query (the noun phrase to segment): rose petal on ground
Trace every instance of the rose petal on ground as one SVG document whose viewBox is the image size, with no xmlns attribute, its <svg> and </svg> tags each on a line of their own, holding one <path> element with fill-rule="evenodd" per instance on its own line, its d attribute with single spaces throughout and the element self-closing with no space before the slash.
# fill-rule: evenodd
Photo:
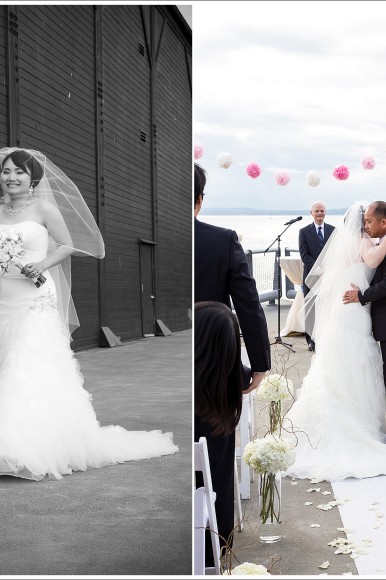
<svg viewBox="0 0 386 580">
<path fill-rule="evenodd" d="M 323 562 L 320 566 L 319 564 L 319 568 L 324 569 L 328 568 L 330 565 L 329 561 L 327 561 Z"/>
</svg>

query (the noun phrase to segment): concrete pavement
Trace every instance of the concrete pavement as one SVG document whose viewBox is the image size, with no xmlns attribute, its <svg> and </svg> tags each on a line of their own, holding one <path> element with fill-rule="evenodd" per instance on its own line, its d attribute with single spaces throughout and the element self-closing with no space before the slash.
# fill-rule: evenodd
<svg viewBox="0 0 386 580">
<path fill-rule="evenodd" d="M 274 544 L 263 544 L 258 541 L 257 478 L 251 485 L 251 499 L 241 501 L 244 518 L 244 528 L 242 532 L 235 531 L 234 542 L 234 552 L 240 562 L 246 561 L 262 564 L 268 568 L 272 565 L 271 574 L 279 576 L 285 575 L 297 577 L 301 575 L 311 577 L 327 572 L 329 576 L 340 576 L 345 573 L 358 574 L 354 560 L 348 555 L 334 555 L 334 549 L 327 544 L 339 536 L 345 537 L 344 532 L 338 532 L 337 528 L 343 526 L 337 506 L 329 511 L 316 510 L 316 505 L 330 501 L 334 497 L 330 483 L 311 485 L 309 480 L 296 480 L 296 486 L 290 478 L 282 478 L 282 527 L 283 537 L 281 541 Z M 300 387 L 303 378 L 307 373 L 313 353 L 309 352 L 304 335 L 281 337 L 283 342 L 291 343 L 294 353 L 281 344 L 272 344 L 272 373 L 276 372 L 281 373 L 284 368 L 288 370 L 288 378 L 293 381 L 295 389 Z M 275 343 L 275 338 L 278 334 L 278 307 L 263 304 L 266 315 L 271 342 Z M 281 328 L 285 327 L 285 321 L 292 303 L 287 300 L 282 300 L 280 314 Z M 326 561 L 331 562 L 328 570 L 319 569 L 319 565 Z M 320 493 L 306 491 L 313 487 L 320 488 Z M 313 506 L 304 506 L 306 501 L 314 501 Z M 331 492 L 330 497 L 321 495 L 323 491 Z M 319 524 L 321 527 L 311 527 L 311 524 Z"/>
<path fill-rule="evenodd" d="M 93 405 L 101 425 L 116 424 L 130 430 L 153 430 L 172 431 L 180 451 L 174 455 L 77 472 L 58 481 L 48 480 L 33 482 L 6 476 L 0 477 L 0 576 L 31 575 L 107 575 L 111 576 L 126 575 L 190 575 L 192 570 L 191 529 L 192 499 L 191 451 L 192 447 L 191 405 L 192 383 L 192 332 L 188 330 L 163 337 L 151 337 L 125 343 L 121 347 L 96 349 L 76 353 L 85 379 L 85 388 L 93 394 Z"/>
</svg>

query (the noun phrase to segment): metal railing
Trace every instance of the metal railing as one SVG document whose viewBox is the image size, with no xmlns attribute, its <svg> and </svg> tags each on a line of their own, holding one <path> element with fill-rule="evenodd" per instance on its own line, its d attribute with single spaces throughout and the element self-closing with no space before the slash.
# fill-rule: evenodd
<svg viewBox="0 0 386 580">
<path fill-rule="evenodd" d="M 256 281 L 256 284 L 259 295 L 260 302 L 268 302 L 273 305 L 278 297 L 279 289 L 278 278 L 279 274 L 278 259 L 278 248 L 273 248 L 267 251 L 263 250 L 248 250 L 245 252 L 250 271 Z M 281 286 L 285 293 L 286 299 L 294 299 L 296 295 L 296 289 L 290 279 L 282 272 L 283 277 Z M 286 247 L 283 255 L 288 256 L 295 254 L 299 254 L 299 250 Z"/>
</svg>

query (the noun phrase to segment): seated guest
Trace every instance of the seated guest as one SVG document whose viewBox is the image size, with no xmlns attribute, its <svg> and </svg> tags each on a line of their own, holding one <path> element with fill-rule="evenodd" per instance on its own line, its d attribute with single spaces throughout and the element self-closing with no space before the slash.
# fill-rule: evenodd
<svg viewBox="0 0 386 580">
<path fill-rule="evenodd" d="M 234 522 L 234 469 L 235 447 L 235 430 L 240 418 L 242 407 L 243 378 L 242 373 L 240 335 L 237 319 L 225 304 L 207 301 L 195 304 L 194 328 L 195 346 L 195 381 L 194 404 L 195 413 L 194 430 L 194 440 L 199 441 L 200 437 L 206 437 L 213 485 L 216 496 L 215 505 L 221 549 L 232 545 Z M 210 536 L 208 531 L 206 543 L 206 566 L 214 566 Z M 201 472 L 196 472 L 196 487 L 204 486 Z"/>
</svg>

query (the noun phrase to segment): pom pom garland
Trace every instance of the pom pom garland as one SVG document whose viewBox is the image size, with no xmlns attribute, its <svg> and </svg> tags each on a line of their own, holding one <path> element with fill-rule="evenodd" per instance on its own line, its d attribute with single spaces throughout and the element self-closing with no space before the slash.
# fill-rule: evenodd
<svg viewBox="0 0 386 580">
<path fill-rule="evenodd" d="M 284 186 L 288 184 L 290 180 L 290 178 L 287 172 L 285 171 L 278 171 L 275 176 L 275 180 L 278 185 Z"/>
<path fill-rule="evenodd" d="M 339 180 L 345 180 L 349 177 L 350 173 L 348 168 L 346 166 L 342 165 L 337 167 L 336 167 L 333 172 L 333 176 L 337 178 Z"/>
<path fill-rule="evenodd" d="M 364 169 L 369 170 L 370 170 L 374 169 L 375 165 L 375 161 L 374 158 L 370 157 L 364 157 L 361 162 L 362 165 Z"/>
<path fill-rule="evenodd" d="M 194 147 L 194 159 L 196 160 L 200 159 L 203 155 L 204 153 L 204 149 L 202 145 L 200 144 L 195 144 Z"/>
<path fill-rule="evenodd" d="M 249 176 L 254 179 L 260 176 L 261 172 L 261 168 L 257 163 L 253 162 L 252 162 L 246 167 L 246 171 Z"/>
<path fill-rule="evenodd" d="M 314 170 L 310 170 L 307 174 L 306 179 L 308 185 L 312 187 L 315 187 L 319 185 L 320 181 L 320 177 L 318 173 Z"/>
<path fill-rule="evenodd" d="M 230 167 L 233 162 L 233 158 L 231 154 L 229 153 L 223 152 L 225 153 L 221 153 L 218 157 L 218 165 L 222 168 L 226 169 Z"/>
</svg>

